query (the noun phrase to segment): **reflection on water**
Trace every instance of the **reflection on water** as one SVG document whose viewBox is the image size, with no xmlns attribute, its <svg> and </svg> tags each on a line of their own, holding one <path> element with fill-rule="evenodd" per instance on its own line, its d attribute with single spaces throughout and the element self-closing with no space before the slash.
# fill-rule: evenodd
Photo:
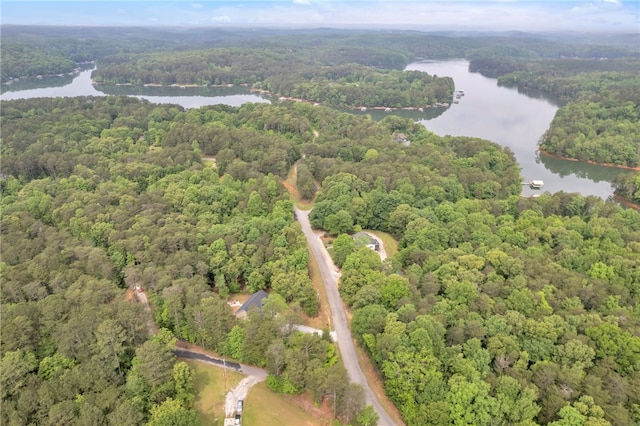
<svg viewBox="0 0 640 426">
<path fill-rule="evenodd" d="M 393 115 L 399 116 L 405 118 L 409 118 L 415 121 L 426 120 L 430 120 L 443 114 L 447 109 L 443 107 L 428 107 L 430 108 L 425 108 L 421 111 L 417 109 L 407 110 L 400 109 L 388 111 L 380 109 L 367 109 L 366 111 L 357 109 L 340 109 L 342 111 L 358 115 L 369 115 L 374 121 L 379 121 L 388 116 Z"/>
<path fill-rule="evenodd" d="M 116 95 L 131 96 L 149 100 L 154 103 L 165 103 L 178 104 L 185 108 L 197 108 L 202 106 L 222 104 L 236 107 L 248 102 L 270 102 L 270 99 L 250 92 L 249 88 L 240 86 L 232 87 L 201 87 L 193 88 L 128 86 L 105 85 L 93 86 L 91 79 L 92 68 L 81 72 L 71 79 L 66 79 L 59 77 L 26 80 L 13 83 L 36 84 L 36 87 L 31 87 L 21 90 L 14 90 L 3 92 L 1 96 L 1 100 L 23 99 L 41 97 L 63 97 Z M 46 87 L 37 86 L 43 82 L 52 83 Z M 13 84 L 7 87 L 16 87 Z"/>
<path fill-rule="evenodd" d="M 618 175 L 631 172 L 630 170 L 612 167 L 607 167 L 575 161 L 570 161 L 557 158 L 544 153 L 538 153 L 537 161 L 541 163 L 552 172 L 562 177 L 574 175 L 580 178 L 587 179 L 596 182 L 610 182 Z"/>
<path fill-rule="evenodd" d="M 174 96 L 178 97 L 187 96 L 215 97 L 226 96 L 252 94 L 249 88 L 244 86 L 229 86 L 211 87 L 203 86 L 193 87 L 163 86 L 144 86 L 122 85 L 110 85 L 98 84 L 94 86 L 97 90 L 102 92 L 107 95 L 144 96 Z"/>
<path fill-rule="evenodd" d="M 63 87 L 71 84 L 76 74 L 68 75 L 70 74 L 64 74 L 66 75 L 58 76 L 44 77 L 39 79 L 37 78 L 24 78 L 19 80 L 13 81 L 9 84 L 1 84 L 1 93 L 13 92 L 29 90 L 52 87 Z"/>
<path fill-rule="evenodd" d="M 420 121 L 425 127 L 440 135 L 469 136 L 478 137 L 492 141 L 509 148 L 513 152 L 520 167 L 523 181 L 540 180 L 545 181 L 541 192 L 578 192 L 584 195 L 594 195 L 606 199 L 613 195 L 612 180 L 626 170 L 572 161 L 563 160 L 538 153 L 538 142 L 549 127 L 559 105 L 555 100 L 537 93 L 498 85 L 496 79 L 485 77 L 478 73 L 469 73 L 468 62 L 464 60 L 421 62 L 408 65 L 407 69 L 418 70 L 441 76 L 450 76 L 454 79 L 457 90 L 464 90 L 464 96 L 437 118 Z M 523 185 L 523 195 L 532 195 L 540 192 Z"/>
<path fill-rule="evenodd" d="M 27 77 L 18 79 L 11 82 L 0 85 L 0 93 L 24 91 L 68 86 L 72 84 L 73 80 L 79 77 L 81 72 L 92 71 L 96 66 L 92 63 L 83 63 L 73 72 L 69 73 L 38 77 Z"/>
<path fill-rule="evenodd" d="M 525 89 L 515 85 L 502 84 L 498 84 L 499 87 L 504 87 L 509 89 L 513 89 L 517 90 L 517 92 L 530 98 L 539 99 L 544 100 L 554 105 L 559 107 L 564 104 L 559 98 L 552 96 L 547 93 L 542 92 L 538 90 L 532 89 Z"/>
<path fill-rule="evenodd" d="M 270 97 L 260 95 L 243 86 L 207 87 L 179 87 L 171 86 L 167 87 L 155 86 L 103 85 L 95 85 L 95 88 L 106 95 L 116 95 L 133 96 L 142 99 L 146 99 L 154 103 L 169 103 L 178 104 L 186 108 L 196 108 L 208 105 L 222 104 L 237 107 L 249 102 L 258 103 L 266 103 L 271 102 Z"/>
</svg>

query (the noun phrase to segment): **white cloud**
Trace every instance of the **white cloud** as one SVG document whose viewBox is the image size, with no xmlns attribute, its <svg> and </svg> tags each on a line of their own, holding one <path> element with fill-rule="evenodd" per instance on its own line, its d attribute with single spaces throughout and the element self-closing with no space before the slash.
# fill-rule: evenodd
<svg viewBox="0 0 640 426">
<path fill-rule="evenodd" d="M 509 30 L 535 31 L 554 30 L 601 30 L 638 31 L 640 20 L 637 0 L 374 0 L 172 0 L 152 0 L 105 2 L 97 0 L 57 1 L 55 7 L 36 9 L 28 7 L 29 1 L 0 0 L 2 4 L 2 23 L 71 24 L 94 22 L 104 25 L 108 24 L 123 25 L 148 21 L 153 16 L 158 25 L 212 25 L 219 24 L 314 27 L 321 26 L 347 27 L 356 25 L 381 26 L 403 29 L 431 30 L 440 29 L 463 30 L 469 29 L 502 31 Z M 54 4 L 54 0 L 44 0 L 43 4 Z M 23 17 L 11 19 L 17 13 L 22 13 Z"/>
<path fill-rule="evenodd" d="M 221 23 L 228 23 L 232 21 L 231 17 L 226 15 L 222 16 L 215 16 L 211 18 L 212 23 L 213 22 Z"/>
</svg>

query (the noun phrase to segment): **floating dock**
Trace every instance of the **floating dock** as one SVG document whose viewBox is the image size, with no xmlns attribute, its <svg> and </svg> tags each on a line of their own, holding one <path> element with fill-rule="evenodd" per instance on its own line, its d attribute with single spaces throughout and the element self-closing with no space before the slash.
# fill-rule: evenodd
<svg viewBox="0 0 640 426">
<path fill-rule="evenodd" d="M 541 180 L 531 180 L 531 181 L 521 183 L 524 185 L 528 185 L 532 188 L 535 189 L 539 189 L 543 187 L 544 186 L 544 182 Z"/>
</svg>

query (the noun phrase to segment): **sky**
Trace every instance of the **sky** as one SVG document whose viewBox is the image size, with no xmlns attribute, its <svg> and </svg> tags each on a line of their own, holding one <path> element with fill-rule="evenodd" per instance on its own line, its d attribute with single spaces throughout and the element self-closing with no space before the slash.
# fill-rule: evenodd
<svg viewBox="0 0 640 426">
<path fill-rule="evenodd" d="M 0 20 L 1 24 L 53 25 L 116 26 L 287 27 L 294 28 L 345 27 L 382 27 L 398 29 L 432 30 L 553 31 L 619 31 L 640 33 L 640 0 L 445 0 L 328 0 L 174 1 L 143 0 L 139 1 L 64 1 L 0 0 Z"/>
</svg>

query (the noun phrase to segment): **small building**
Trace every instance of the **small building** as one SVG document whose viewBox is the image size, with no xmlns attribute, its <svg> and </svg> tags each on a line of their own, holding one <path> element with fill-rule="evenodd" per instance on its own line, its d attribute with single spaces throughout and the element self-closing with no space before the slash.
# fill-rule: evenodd
<svg viewBox="0 0 640 426">
<path fill-rule="evenodd" d="M 237 318 L 241 319 L 245 319 L 250 309 L 253 307 L 260 309 L 262 306 L 264 299 L 268 297 L 268 293 L 260 289 L 259 291 L 251 295 L 243 305 L 237 310 L 235 314 Z"/>
<path fill-rule="evenodd" d="M 380 248 L 378 240 L 377 240 L 366 233 L 362 232 L 358 232 L 353 235 L 353 239 L 356 241 L 356 246 L 361 246 L 359 245 L 365 246 L 375 251 L 379 251 Z"/>
<path fill-rule="evenodd" d="M 544 182 L 541 180 L 531 180 L 530 183 L 530 187 L 536 189 L 542 188 L 544 186 Z"/>
<path fill-rule="evenodd" d="M 406 146 L 410 146 L 410 142 L 406 135 L 403 133 L 397 133 L 397 132 L 392 135 L 392 140 L 396 142 L 401 143 Z"/>
</svg>

